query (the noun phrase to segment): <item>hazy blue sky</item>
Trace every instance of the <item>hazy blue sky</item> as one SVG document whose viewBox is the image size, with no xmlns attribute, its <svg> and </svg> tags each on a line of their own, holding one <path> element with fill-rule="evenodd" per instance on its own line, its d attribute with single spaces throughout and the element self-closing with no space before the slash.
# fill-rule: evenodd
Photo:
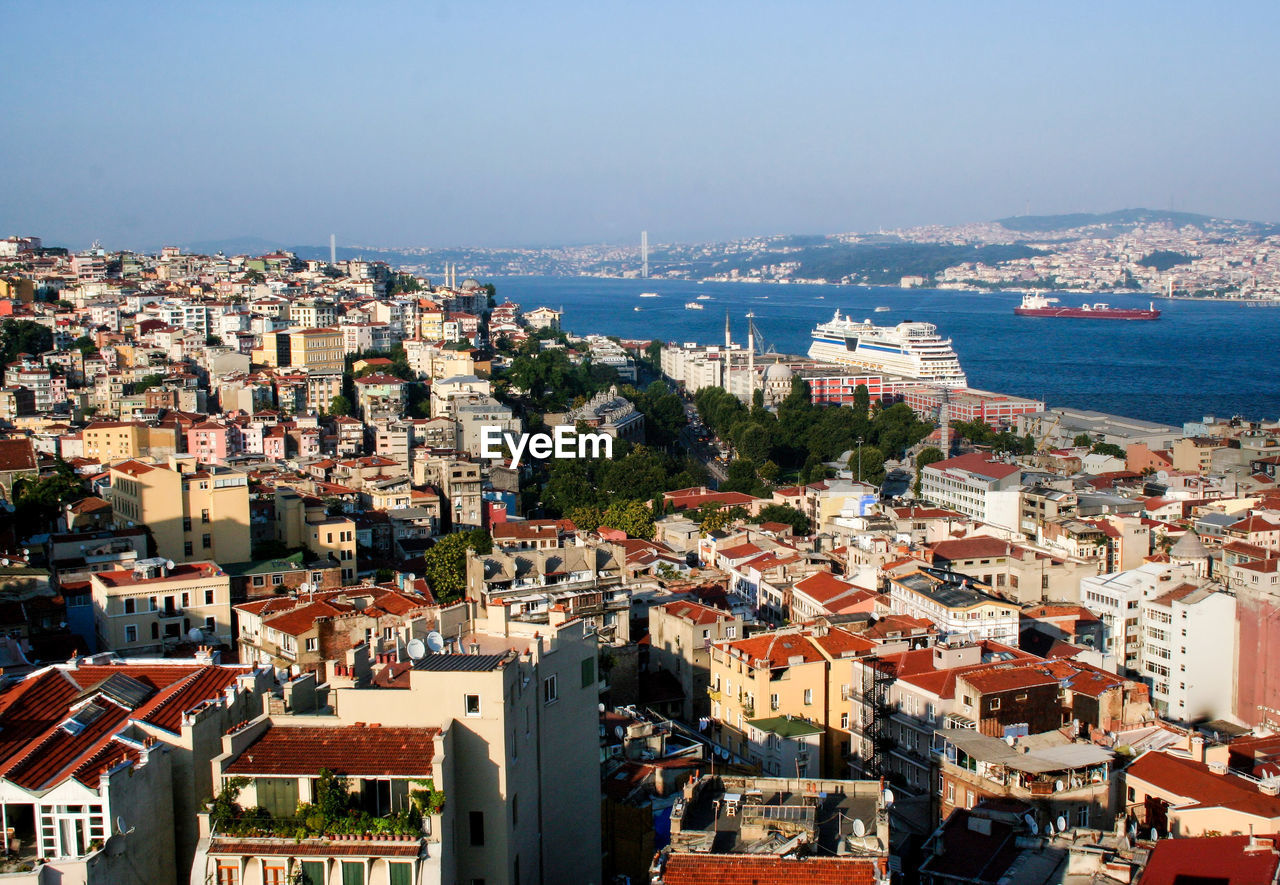
<svg viewBox="0 0 1280 885">
<path fill-rule="evenodd" d="M 98 237 L 110 248 L 254 235 L 288 243 L 390 245 L 505 245 L 635 241 L 644 227 L 654 243 L 980 220 L 1007 215 L 1147 206 L 1280 221 L 1280 115 L 1276 114 L 1280 3 L 1196 3 L 698 3 L 378 2 L 296 3 L 222 1 L 205 3 L 16 3 L 5 6 L 0 179 L 0 235 L 30 233 L 76 247 Z"/>
</svg>

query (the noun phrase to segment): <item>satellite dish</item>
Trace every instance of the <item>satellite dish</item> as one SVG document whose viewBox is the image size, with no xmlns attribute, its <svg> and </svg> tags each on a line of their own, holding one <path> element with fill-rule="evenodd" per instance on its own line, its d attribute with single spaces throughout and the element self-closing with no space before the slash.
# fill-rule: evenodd
<svg viewBox="0 0 1280 885">
<path fill-rule="evenodd" d="M 890 789 L 886 789 L 883 795 L 883 799 L 885 807 L 891 806 L 895 800 L 894 792 Z"/>
<path fill-rule="evenodd" d="M 426 646 L 433 654 L 438 654 L 444 651 L 445 647 L 445 643 L 441 634 L 436 631 L 430 631 L 426 638 Z"/>
<path fill-rule="evenodd" d="M 411 660 L 416 661 L 422 659 L 427 654 L 427 645 L 420 639 L 414 638 L 407 643 L 407 652 Z"/>
<path fill-rule="evenodd" d="M 1158 835 L 1157 831 L 1154 827 L 1149 830 L 1150 841 L 1158 841 Z"/>
<path fill-rule="evenodd" d="M 1061 815 L 1057 817 L 1056 822 L 1057 830 L 1064 833 L 1067 827 L 1067 823 L 1064 816 Z"/>
<path fill-rule="evenodd" d="M 855 819 L 852 826 L 853 835 L 858 838 L 863 837 L 866 833 L 866 826 L 862 819 Z"/>
<path fill-rule="evenodd" d="M 0 559 L 0 565 L 1 565 L 6 567 L 10 565 L 10 561 L 7 557 Z"/>
<path fill-rule="evenodd" d="M 1064 785 L 1062 780 L 1059 779 L 1055 781 L 1055 791 L 1060 792 L 1064 790 Z"/>
<path fill-rule="evenodd" d="M 165 565 L 166 569 L 171 570 L 175 568 L 175 564 L 173 560 L 168 560 Z"/>
<path fill-rule="evenodd" d="M 1131 839 L 1136 839 L 1137 835 L 1137 824 L 1135 820 L 1129 827 L 1129 835 Z"/>
<path fill-rule="evenodd" d="M 299 585 L 298 590 L 300 594 L 306 594 L 311 592 L 311 586 L 308 582 L 304 582 Z"/>
<path fill-rule="evenodd" d="M 598 704 L 598 712 L 602 713 L 605 712 L 606 707 L 603 703 L 599 703 L 601 704 Z"/>
<path fill-rule="evenodd" d="M 277 668 L 276 673 L 277 681 L 282 682 L 287 682 L 289 679 L 289 670 L 286 668 Z"/>
<path fill-rule="evenodd" d="M 125 819 L 121 816 L 118 815 L 115 820 L 118 833 L 122 834 L 127 832 L 128 828 Z"/>
<path fill-rule="evenodd" d="M 1032 835 L 1038 835 L 1039 829 L 1038 825 L 1034 817 L 1030 814 L 1026 814 L 1024 817 L 1024 821 Z"/>
<path fill-rule="evenodd" d="M 188 639 L 194 642 L 202 641 L 204 635 L 203 631 L 197 627 L 193 627 L 187 632 Z"/>
<path fill-rule="evenodd" d="M 616 725 L 614 729 L 614 733 L 617 738 L 622 739 L 625 735 L 625 729 L 620 725 Z"/>
</svg>

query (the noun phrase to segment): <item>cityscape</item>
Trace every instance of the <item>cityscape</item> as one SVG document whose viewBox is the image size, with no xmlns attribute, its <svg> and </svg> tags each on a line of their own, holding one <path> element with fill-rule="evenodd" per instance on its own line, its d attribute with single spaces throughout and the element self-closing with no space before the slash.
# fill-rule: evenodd
<svg viewBox="0 0 1280 885">
<path fill-rule="evenodd" d="M 1159 3 L 541 3 L 93 4 L 73 1 L 7 7 L 0 242 L 0 885 L 1280 885 L 1280 308 L 1280 117 L 1271 112 L 1280 5 Z"/>
</svg>

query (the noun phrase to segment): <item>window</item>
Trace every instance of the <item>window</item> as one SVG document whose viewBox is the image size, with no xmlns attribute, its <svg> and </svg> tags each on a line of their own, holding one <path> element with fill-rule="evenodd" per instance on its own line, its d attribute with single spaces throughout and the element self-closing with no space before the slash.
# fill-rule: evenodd
<svg viewBox="0 0 1280 885">
<path fill-rule="evenodd" d="M 191 557 L 194 551 L 193 542 L 187 540 L 184 544 L 184 557 Z"/>
<path fill-rule="evenodd" d="M 268 866 L 263 867 L 263 885 L 286 885 L 286 870 L 284 866 Z"/>
<path fill-rule="evenodd" d="M 280 586 L 283 582 L 283 575 L 279 574 L 273 574 L 272 577 L 272 586 Z"/>
<path fill-rule="evenodd" d="M 518 826 L 518 795 L 513 794 L 512 799 L 512 824 L 513 828 Z"/>
<path fill-rule="evenodd" d="M 124 606 L 124 614 L 134 614 L 136 611 L 136 600 L 132 598 L 127 598 L 123 600 Z"/>
<path fill-rule="evenodd" d="M 556 675 L 552 675 L 544 679 L 544 704 L 550 704 L 554 702 L 558 699 L 558 687 Z"/>
<path fill-rule="evenodd" d="M 210 605 L 214 604 L 214 590 L 206 590 L 204 593 L 204 605 Z"/>
<path fill-rule="evenodd" d="M 192 529 L 192 521 L 190 517 L 183 517 L 183 532 L 190 532 Z"/>
<path fill-rule="evenodd" d="M 779 695 L 775 693 L 770 695 L 770 704 L 771 710 L 777 710 L 779 707 Z"/>
<path fill-rule="evenodd" d="M 993 711 L 1000 709 L 1001 698 L 992 698 L 990 700 L 989 709 Z"/>
<path fill-rule="evenodd" d="M 484 846 L 484 813 L 476 810 L 469 813 L 470 846 Z"/>
<path fill-rule="evenodd" d="M 125 627 L 125 643 L 135 643 L 138 639 L 138 629 L 136 625 L 129 625 Z"/>
<path fill-rule="evenodd" d="M 804 704 L 808 705 L 812 704 L 812 689 L 805 688 L 804 692 L 803 699 Z"/>
<path fill-rule="evenodd" d="M 204 549 L 208 549 L 212 546 L 211 541 L 211 534 L 206 533 L 202 535 L 202 545 Z"/>
<path fill-rule="evenodd" d="M 467 694 L 465 697 L 465 714 L 468 716 L 480 716 L 481 712 L 480 695 L 476 694 Z"/>
<path fill-rule="evenodd" d="M 841 714 L 841 728 L 845 729 L 849 729 L 849 714 L 846 712 Z"/>
<path fill-rule="evenodd" d="M 207 509 L 202 509 L 201 516 L 201 522 L 207 525 L 210 521 L 210 511 Z"/>
<path fill-rule="evenodd" d="M 305 641 L 305 649 L 309 652 L 313 652 L 318 650 L 318 637 L 308 637 Z"/>
<path fill-rule="evenodd" d="M 216 881 L 217 885 L 237 885 L 238 881 L 238 866 L 225 866 L 219 863 L 216 873 Z"/>
<path fill-rule="evenodd" d="M 586 688 L 592 685 L 596 682 L 595 673 L 595 666 L 596 662 L 594 657 L 583 658 L 581 665 L 581 687 Z"/>
<path fill-rule="evenodd" d="M 208 631 L 213 632 L 216 630 L 216 617 L 210 616 L 205 618 L 205 627 Z"/>
<path fill-rule="evenodd" d="M 404 862 L 389 862 L 388 866 L 390 874 L 390 885 L 413 885 L 412 876 L 413 864 Z"/>
<path fill-rule="evenodd" d="M 261 587 L 265 586 L 265 577 L 261 575 L 256 575 L 258 576 L 253 576 L 253 586 L 257 587 Z"/>
<path fill-rule="evenodd" d="M 342 885 L 365 885 L 365 861 L 341 861 L 342 881 Z"/>
</svg>

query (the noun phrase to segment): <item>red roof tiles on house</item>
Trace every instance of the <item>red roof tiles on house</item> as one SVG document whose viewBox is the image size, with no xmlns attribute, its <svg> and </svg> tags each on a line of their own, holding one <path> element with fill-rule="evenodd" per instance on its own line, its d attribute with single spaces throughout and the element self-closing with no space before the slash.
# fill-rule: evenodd
<svg viewBox="0 0 1280 885">
<path fill-rule="evenodd" d="M 375 726 L 312 727 L 271 726 L 225 769 L 225 773 L 267 776 L 315 776 L 323 767 L 343 776 L 418 777 L 433 774 L 434 737 L 441 732 L 438 728 L 383 727 Z"/>
<path fill-rule="evenodd" d="M 679 852 L 671 854 L 667 860 L 662 880 L 665 885 L 876 885 L 884 875 L 886 860 L 872 858 L 830 857 L 785 858 L 772 855 L 721 855 Z"/>
</svg>

